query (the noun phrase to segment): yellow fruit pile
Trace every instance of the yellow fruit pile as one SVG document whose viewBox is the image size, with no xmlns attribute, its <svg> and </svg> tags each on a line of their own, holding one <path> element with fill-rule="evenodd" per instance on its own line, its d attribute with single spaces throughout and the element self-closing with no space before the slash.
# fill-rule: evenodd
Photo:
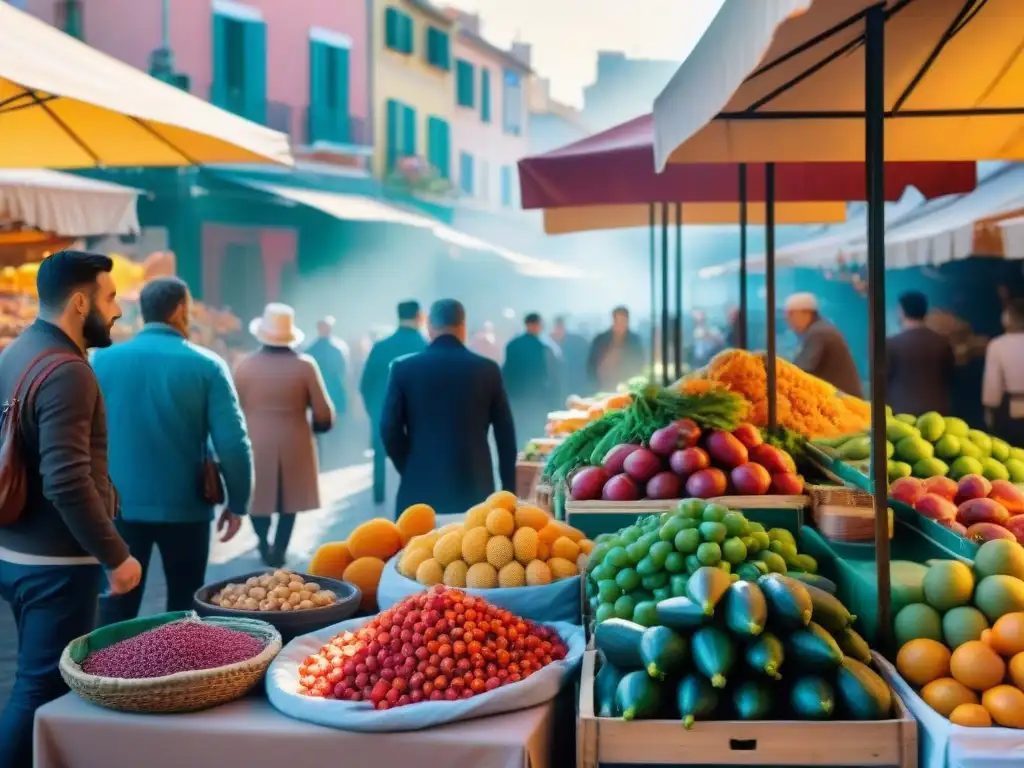
<svg viewBox="0 0 1024 768">
<path fill-rule="evenodd" d="M 384 518 L 376 518 L 363 523 L 354 530 L 346 541 L 333 542 L 322 545 L 313 556 L 308 572 L 312 575 L 342 580 L 357 586 L 362 592 L 361 609 L 365 611 L 377 611 L 376 597 L 379 581 L 386 562 L 414 539 L 433 530 L 436 520 L 434 510 L 426 504 L 417 504 L 405 509 L 396 523 Z"/>
<path fill-rule="evenodd" d="M 538 586 L 575 576 L 585 567 L 585 558 L 594 546 L 579 530 L 553 519 L 543 510 L 535 506 L 520 503 L 513 494 L 502 491 L 491 495 L 482 503 L 468 510 L 463 522 L 450 524 L 438 530 L 410 538 L 398 563 L 398 572 L 427 586 L 442 584 L 452 587 L 481 589 Z"/>
</svg>

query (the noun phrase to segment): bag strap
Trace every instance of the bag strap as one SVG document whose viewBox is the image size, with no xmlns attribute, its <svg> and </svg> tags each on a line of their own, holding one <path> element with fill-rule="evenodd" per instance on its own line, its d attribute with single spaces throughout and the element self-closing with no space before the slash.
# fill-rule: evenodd
<svg viewBox="0 0 1024 768">
<path fill-rule="evenodd" d="M 84 362 L 80 356 L 71 353 L 63 352 L 54 352 L 51 350 L 48 354 L 52 353 L 53 359 L 31 380 L 21 405 L 22 410 L 28 406 L 36 395 L 41 386 L 49 376 L 55 370 L 62 365 L 69 362 L 79 361 Z"/>
<path fill-rule="evenodd" d="M 52 354 L 60 354 L 57 350 L 51 349 L 46 349 L 37 355 L 23 370 L 19 377 L 11 394 L 10 401 L 11 407 L 18 402 L 20 392 L 25 382 L 29 375 L 36 367 L 39 363 Z"/>
</svg>

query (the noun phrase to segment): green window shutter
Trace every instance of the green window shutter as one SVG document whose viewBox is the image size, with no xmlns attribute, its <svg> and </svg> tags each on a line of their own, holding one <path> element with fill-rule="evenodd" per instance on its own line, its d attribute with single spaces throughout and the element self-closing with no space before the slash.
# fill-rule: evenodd
<svg viewBox="0 0 1024 768">
<path fill-rule="evenodd" d="M 464 60 L 459 59 L 456 64 L 457 105 L 464 107 L 473 108 L 475 103 L 474 72 L 474 68 L 472 64 Z"/>
<path fill-rule="evenodd" d="M 416 110 L 412 107 L 407 105 L 403 105 L 402 124 L 402 156 L 415 156 L 417 153 L 417 139 Z"/>
<path fill-rule="evenodd" d="M 399 11 L 396 8 L 388 7 L 385 12 L 385 46 L 392 50 L 400 50 L 400 38 L 401 34 L 400 25 L 401 24 Z"/>
<path fill-rule="evenodd" d="M 443 119 L 431 116 L 428 120 L 428 161 L 435 170 L 440 178 L 447 179 L 450 175 L 450 131 L 448 123 Z"/>
<path fill-rule="evenodd" d="M 245 24 L 244 116 L 253 121 L 262 124 L 266 123 L 267 93 L 267 70 L 266 25 L 261 21 L 250 21 Z"/>
<path fill-rule="evenodd" d="M 401 51 L 407 54 L 412 54 L 414 51 L 414 23 L 412 17 L 406 14 L 401 14 L 402 25 L 402 32 L 401 36 L 402 44 Z"/>
<path fill-rule="evenodd" d="M 327 129 L 328 110 L 324 98 L 327 88 L 327 68 L 328 50 L 327 46 L 316 40 L 310 40 L 309 47 L 309 80 L 310 84 L 307 131 L 307 142 L 311 144 L 326 137 Z"/>
<path fill-rule="evenodd" d="M 333 115 L 334 119 L 334 129 L 331 139 L 338 143 L 347 144 L 350 138 L 349 132 L 350 86 L 350 49 L 343 47 L 333 47 L 333 57 L 336 76 L 335 80 L 336 86 Z"/>
<path fill-rule="evenodd" d="M 486 68 L 481 68 L 481 94 L 480 98 L 481 106 L 481 119 L 483 123 L 491 123 L 491 79 L 490 70 Z"/>
<path fill-rule="evenodd" d="M 390 172 L 394 167 L 397 159 L 400 154 L 400 125 L 402 113 L 402 105 L 394 99 L 387 100 L 386 133 L 386 170 Z"/>
<path fill-rule="evenodd" d="M 450 38 L 446 32 L 430 25 L 427 29 L 426 41 L 427 39 L 427 61 L 431 66 L 446 71 L 450 70 Z"/>
<path fill-rule="evenodd" d="M 228 108 L 228 74 L 226 36 L 226 28 L 227 20 L 224 16 L 214 13 L 212 17 L 212 47 L 213 75 L 210 93 L 210 102 L 222 108 Z"/>
<path fill-rule="evenodd" d="M 449 179 L 451 174 L 451 133 L 449 124 L 444 120 L 440 121 L 441 129 L 440 134 L 441 138 L 440 163 L 438 167 L 440 178 Z"/>
</svg>

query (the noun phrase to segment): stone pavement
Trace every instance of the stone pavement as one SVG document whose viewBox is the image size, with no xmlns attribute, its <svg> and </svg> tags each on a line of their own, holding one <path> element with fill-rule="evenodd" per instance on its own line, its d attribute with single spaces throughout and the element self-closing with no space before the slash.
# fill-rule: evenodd
<svg viewBox="0 0 1024 768">
<path fill-rule="evenodd" d="M 371 494 L 371 464 L 363 463 L 321 474 L 321 495 L 324 505 L 320 510 L 304 513 L 298 516 L 289 551 L 288 567 L 301 569 L 307 565 L 314 551 L 321 543 L 346 538 L 353 528 L 372 517 L 393 514 L 394 477 L 389 477 L 388 502 L 380 507 L 373 505 Z M 225 544 L 213 540 L 206 582 L 212 582 L 263 568 L 256 551 L 256 537 L 250 525 L 245 524 L 232 541 Z M 17 646 L 17 638 L 12 613 L 6 603 L 0 603 L 0 708 L 6 701 L 13 683 Z M 154 554 L 140 614 L 147 615 L 163 612 L 166 586 L 158 555 Z"/>
</svg>

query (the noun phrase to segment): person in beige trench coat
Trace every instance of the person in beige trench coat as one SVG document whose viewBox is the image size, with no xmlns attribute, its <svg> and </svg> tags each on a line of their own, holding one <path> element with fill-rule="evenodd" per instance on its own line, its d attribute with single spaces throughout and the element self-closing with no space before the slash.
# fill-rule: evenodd
<svg viewBox="0 0 1024 768">
<path fill-rule="evenodd" d="M 268 566 L 279 567 L 283 564 L 297 513 L 318 508 L 320 504 L 318 460 L 313 432 L 325 432 L 333 426 L 335 413 L 316 361 L 294 349 L 302 343 L 303 334 L 295 325 L 294 310 L 286 305 L 270 303 L 265 309 L 263 316 L 252 321 L 250 330 L 263 347 L 239 361 L 233 374 L 253 447 L 255 485 L 249 514 L 259 540 L 260 556 Z M 276 514 L 277 524 L 272 543 L 269 536 L 271 520 Z"/>
</svg>

